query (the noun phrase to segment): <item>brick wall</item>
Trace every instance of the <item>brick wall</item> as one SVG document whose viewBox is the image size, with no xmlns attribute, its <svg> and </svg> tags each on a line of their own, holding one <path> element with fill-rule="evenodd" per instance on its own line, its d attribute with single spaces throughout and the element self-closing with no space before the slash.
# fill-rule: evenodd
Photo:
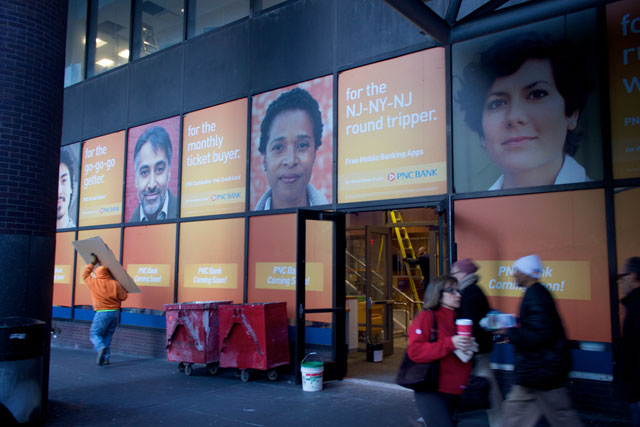
<svg viewBox="0 0 640 427">
<path fill-rule="evenodd" d="M 0 204 L 3 208 L 0 214 L 0 233 L 13 234 L 54 235 L 59 151 L 61 137 L 67 7 L 67 0 L 5 0 L 0 4 Z"/>
<path fill-rule="evenodd" d="M 147 357 L 162 358 L 166 358 L 166 351 L 165 346 L 166 338 L 165 329 L 160 329 L 145 328 L 123 325 L 119 325 L 115 332 L 111 346 L 112 353 L 120 353 Z M 73 321 L 54 319 L 52 323 L 52 328 L 54 332 L 51 342 L 52 346 L 71 348 L 92 349 L 92 345 L 89 339 L 89 334 L 90 322 L 80 321 Z"/>
</svg>

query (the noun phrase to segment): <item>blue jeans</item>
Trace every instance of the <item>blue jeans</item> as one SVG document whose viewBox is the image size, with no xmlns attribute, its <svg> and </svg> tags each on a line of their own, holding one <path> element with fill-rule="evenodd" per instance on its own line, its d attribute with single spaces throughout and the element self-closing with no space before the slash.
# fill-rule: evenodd
<svg viewBox="0 0 640 427">
<path fill-rule="evenodd" d="M 106 347 L 105 356 L 105 360 L 109 360 L 110 352 L 110 345 L 113 335 L 118 324 L 119 310 L 115 310 L 113 311 L 97 311 L 92 322 L 90 330 L 90 340 L 94 346 L 94 350 L 99 351 L 101 347 Z"/>
</svg>

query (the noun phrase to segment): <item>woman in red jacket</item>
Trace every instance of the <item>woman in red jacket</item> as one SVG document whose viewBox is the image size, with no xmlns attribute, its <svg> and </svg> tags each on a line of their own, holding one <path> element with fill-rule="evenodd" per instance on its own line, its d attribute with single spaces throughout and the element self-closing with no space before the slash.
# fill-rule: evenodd
<svg viewBox="0 0 640 427">
<path fill-rule="evenodd" d="M 408 357 L 416 363 L 423 363 L 439 361 L 439 384 L 436 392 L 415 392 L 415 401 L 419 411 L 428 427 L 440 426 L 444 427 L 453 426 L 455 410 L 460 396 L 467 385 L 472 368 L 471 362 L 463 363 L 454 353 L 454 349 L 465 350 L 471 348 L 473 338 L 456 334 L 456 309 L 460 306 L 461 296 L 458 290 L 458 284 L 456 278 L 445 276 L 436 279 L 429 284 L 426 291 L 424 301 L 424 308 L 413 321 L 409 329 Z M 433 323 L 433 317 L 427 308 L 431 310 L 436 319 L 437 339 L 433 342 L 429 342 Z"/>
</svg>

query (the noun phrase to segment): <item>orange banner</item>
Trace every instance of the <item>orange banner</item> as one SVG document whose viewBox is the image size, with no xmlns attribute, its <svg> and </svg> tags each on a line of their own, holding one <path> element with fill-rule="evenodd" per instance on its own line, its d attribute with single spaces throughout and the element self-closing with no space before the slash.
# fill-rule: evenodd
<svg viewBox="0 0 640 427">
<path fill-rule="evenodd" d="M 458 259 L 467 258 L 478 260 L 480 280 L 479 284 L 485 291 L 493 308 L 509 313 L 518 314 L 521 301 L 522 291 L 514 285 L 511 271 L 512 261 L 526 255 L 536 254 L 541 258 L 545 271 L 540 280 L 552 293 L 570 339 L 584 341 L 611 342 L 611 333 L 608 268 L 606 241 L 606 226 L 604 190 L 599 189 L 556 193 L 536 194 L 485 199 L 455 201 L 455 236 L 458 246 Z"/>
<path fill-rule="evenodd" d="M 296 214 L 262 216 L 250 218 L 249 253 L 249 271 L 248 302 L 269 302 L 286 301 L 289 319 L 295 319 L 296 287 L 292 282 L 295 276 L 296 244 Z M 306 295 L 306 308 L 331 308 L 333 301 L 333 292 L 332 275 L 333 271 L 332 256 L 333 250 L 332 223 L 325 221 L 316 221 L 308 220 L 306 224 L 306 275 L 310 285 L 305 287 Z M 307 314 L 306 320 L 330 323 L 330 315 L 322 314 Z"/>
<path fill-rule="evenodd" d="M 121 222 L 122 208 L 122 184 L 124 165 L 124 131 L 115 133 L 92 139 L 85 142 L 82 149 L 82 166 L 81 170 L 80 193 L 79 225 L 84 226 L 117 223 Z"/>
<path fill-rule="evenodd" d="M 130 294 L 127 300 L 123 302 L 123 307 L 128 307 L 163 310 L 163 304 L 172 303 L 174 298 L 174 285 L 176 230 L 176 224 L 163 224 L 157 225 L 125 228 L 124 233 L 123 256 L 123 266 L 136 283 L 142 289 L 142 293 Z"/>
<path fill-rule="evenodd" d="M 623 0 L 606 5 L 609 48 L 610 103 L 611 123 L 611 137 L 614 179 L 618 179 L 640 177 L 640 3 L 636 0 Z"/>
<path fill-rule="evenodd" d="M 178 302 L 199 301 L 217 301 L 230 300 L 237 304 L 243 302 L 244 267 L 244 232 L 245 222 L 244 218 L 234 218 L 209 221 L 188 222 L 180 224 L 180 248 L 178 298 Z"/>
<path fill-rule="evenodd" d="M 78 231 L 78 240 L 82 240 L 98 236 L 100 236 L 104 242 L 113 252 L 116 259 L 120 260 L 120 240 L 121 232 L 120 228 L 109 228 L 111 229 L 88 230 Z M 75 306 L 88 305 L 92 305 L 92 301 L 90 293 L 86 285 L 82 279 L 81 274 L 86 265 L 81 256 L 76 256 L 76 276 L 75 299 Z"/>
<path fill-rule="evenodd" d="M 268 263 L 256 263 L 256 289 L 265 289 L 296 290 L 296 262 L 282 262 L 276 263 L 270 262 Z M 322 263 L 307 262 L 305 265 L 305 287 L 306 291 L 323 291 L 323 267 Z"/>
<path fill-rule="evenodd" d="M 184 118 L 183 134 L 181 217 L 241 212 L 245 209 L 247 127 L 246 123 L 247 109 L 247 98 L 234 101 L 187 114 Z"/>
<path fill-rule="evenodd" d="M 73 280 L 72 274 L 73 270 L 74 250 L 72 243 L 75 239 L 75 232 L 56 233 L 56 242 L 55 257 L 54 274 L 53 305 L 71 307 L 72 286 Z"/>
<path fill-rule="evenodd" d="M 564 299 L 591 300 L 590 266 L 588 261 L 553 261 L 545 260 L 543 273 L 540 281 L 551 293 L 556 300 Z M 491 261 L 479 260 L 475 261 L 483 272 L 483 280 L 480 285 L 487 296 L 499 296 L 522 297 L 525 289 L 518 286 L 513 274 L 512 264 L 515 260 Z"/>
<path fill-rule="evenodd" d="M 342 203 L 447 193 L 446 142 L 446 106 L 444 48 L 435 48 L 343 72 L 339 76 L 338 202 Z"/>
</svg>

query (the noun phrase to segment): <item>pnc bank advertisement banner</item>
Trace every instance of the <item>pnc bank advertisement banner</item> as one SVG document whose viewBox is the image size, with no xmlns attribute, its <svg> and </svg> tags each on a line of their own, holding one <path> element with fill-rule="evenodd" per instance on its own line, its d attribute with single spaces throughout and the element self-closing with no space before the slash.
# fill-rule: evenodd
<svg viewBox="0 0 640 427">
<path fill-rule="evenodd" d="M 625 0 L 606 5 L 609 48 L 610 107 L 611 117 L 611 133 L 613 172 L 615 179 L 640 177 L 640 3 L 636 0 Z"/>
<path fill-rule="evenodd" d="M 127 152 L 127 168 L 125 200 L 125 222 L 131 222 L 158 221 L 177 218 L 178 212 L 177 188 L 178 186 L 180 121 L 178 116 L 166 119 L 129 129 Z"/>
<path fill-rule="evenodd" d="M 80 187 L 79 226 L 85 226 L 117 223 L 121 222 L 122 208 L 122 190 L 124 163 L 124 148 L 125 130 L 115 133 L 92 139 L 85 142 L 82 149 L 82 162 Z"/>
<path fill-rule="evenodd" d="M 180 248 L 178 295 L 178 302 L 195 301 L 217 301 L 228 300 L 239 303 L 243 300 L 244 266 L 244 248 L 245 222 L 244 218 L 233 218 L 209 221 L 186 222 L 180 225 Z"/>
<path fill-rule="evenodd" d="M 123 267 L 141 289 L 141 293 L 131 294 L 123 303 L 123 307 L 145 308 L 159 310 L 163 310 L 163 304 L 173 303 L 174 268 L 176 236 L 176 224 L 161 224 L 156 225 L 125 228 L 123 246 Z"/>
<path fill-rule="evenodd" d="M 59 177 L 58 186 L 58 194 L 56 212 L 56 229 L 72 228 L 76 227 L 77 221 L 77 213 L 79 190 L 80 161 L 80 155 L 81 143 L 74 144 L 61 147 L 60 152 Z"/>
<path fill-rule="evenodd" d="M 344 203 L 441 194 L 447 192 L 446 141 L 445 53 L 443 48 L 435 48 L 343 72 L 339 75 L 338 140 L 338 203 Z"/>
<path fill-rule="evenodd" d="M 539 255 L 544 269 L 538 281 L 549 290 L 553 297 L 564 324 L 569 339 L 582 341 L 611 342 L 611 329 L 607 246 L 605 205 L 604 190 L 598 189 L 512 196 L 486 199 L 461 200 L 455 202 L 455 238 L 458 245 L 458 259 L 471 258 L 478 266 L 479 285 L 488 297 L 491 308 L 518 315 L 525 289 L 519 287 L 513 275 L 513 262 L 519 258 L 531 254 Z"/>
<path fill-rule="evenodd" d="M 183 130 L 183 144 L 181 194 L 181 217 L 230 213 L 244 211 L 246 179 L 247 98 L 244 98 L 188 114 L 184 117 Z"/>
<path fill-rule="evenodd" d="M 74 250 L 72 243 L 75 239 L 75 232 L 64 232 L 62 233 L 56 233 L 56 243 L 55 254 L 53 300 L 53 305 L 71 307 L 71 301 L 73 278 L 73 270 Z"/>
<path fill-rule="evenodd" d="M 310 206 L 326 205 L 332 202 L 333 193 L 333 76 L 327 76 L 256 95 L 252 98 L 251 129 L 251 154 L 250 209 L 254 211 L 263 211 Z"/>
<path fill-rule="evenodd" d="M 595 9 L 585 11 L 458 43 L 452 47 L 453 176 L 455 192 L 488 191 L 600 181 L 603 177 L 600 79 L 599 64 L 604 61 L 604 52 L 598 51 L 598 21 Z"/>
</svg>

